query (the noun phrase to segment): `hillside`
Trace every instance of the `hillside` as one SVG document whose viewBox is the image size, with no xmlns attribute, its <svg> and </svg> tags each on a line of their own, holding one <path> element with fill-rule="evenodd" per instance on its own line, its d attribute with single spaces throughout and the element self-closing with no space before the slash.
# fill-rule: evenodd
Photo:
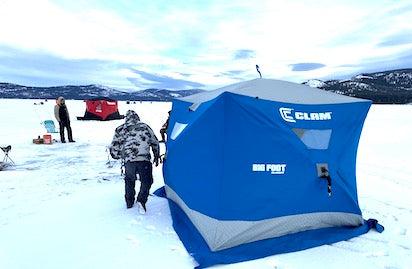
<svg viewBox="0 0 412 269">
<path fill-rule="evenodd" d="M 340 80 L 331 80 L 327 81 L 313 80 L 303 83 L 310 86 L 345 95 L 368 99 L 372 100 L 375 103 L 401 104 L 412 103 L 412 69 L 402 69 L 398 70 L 394 70 L 382 72 L 360 74 L 351 78 L 351 79 L 339 81 Z"/>
<path fill-rule="evenodd" d="M 32 87 L 19 85 L 8 83 L 0 83 L 0 98 L 15 99 L 55 99 L 60 96 L 64 96 L 66 99 L 83 100 L 99 97 L 106 97 L 118 100 L 127 101 L 170 101 L 174 98 L 183 97 L 203 91 L 199 89 L 173 91 L 161 89 L 148 89 L 141 91 L 129 92 L 125 92 L 99 85 L 73 86 L 38 87 Z"/>
<path fill-rule="evenodd" d="M 323 81 L 316 79 L 305 82 L 303 84 L 333 92 L 340 94 L 372 100 L 374 103 L 399 104 L 412 103 L 412 69 L 401 69 L 382 72 L 360 74 L 349 79 L 345 80 L 333 80 Z M 82 100 L 100 97 L 106 97 L 118 100 L 129 101 L 170 101 L 174 98 L 183 97 L 204 91 L 200 89 L 184 90 L 148 89 L 140 91 L 129 92 L 125 92 L 99 85 L 73 86 L 37 87 L 24 86 L 8 83 L 0 83 L 0 98 L 19 99 L 55 99 L 59 96 L 65 96 L 66 99 Z"/>
</svg>

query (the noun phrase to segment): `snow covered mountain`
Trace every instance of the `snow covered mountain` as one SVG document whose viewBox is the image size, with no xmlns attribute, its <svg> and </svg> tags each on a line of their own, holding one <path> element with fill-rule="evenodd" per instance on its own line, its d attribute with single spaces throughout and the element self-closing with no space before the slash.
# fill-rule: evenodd
<svg viewBox="0 0 412 269">
<path fill-rule="evenodd" d="M 60 96 L 64 96 L 67 99 L 82 100 L 100 97 L 106 97 L 126 101 L 171 101 L 172 98 L 178 98 L 204 91 L 199 89 L 174 91 L 161 89 L 147 89 L 142 91 L 126 92 L 121 91 L 104 86 L 98 85 L 74 86 L 37 87 L 32 87 L 6 83 L 0 83 L 0 98 L 19 99 L 55 99 Z"/>
<path fill-rule="evenodd" d="M 316 79 L 302 83 L 310 86 L 345 95 L 368 99 L 372 100 L 375 103 L 394 103 L 399 104 L 412 103 L 412 69 L 402 69 L 373 73 L 368 73 L 360 74 L 346 80 L 333 80 L 323 81 Z M 59 96 L 63 96 L 67 99 L 84 100 L 99 97 L 106 97 L 126 101 L 171 101 L 172 99 L 186 96 L 204 91 L 200 89 L 184 90 L 179 90 L 175 91 L 162 89 L 148 89 L 141 91 L 125 92 L 99 85 L 73 86 L 37 87 L 32 87 L 6 83 L 0 83 L 0 98 L 19 99 L 55 99 Z"/>
<path fill-rule="evenodd" d="M 326 85 L 326 83 L 318 79 L 313 79 L 309 80 L 309 81 L 302 83 L 311 87 L 318 88 L 320 88 Z"/>
<path fill-rule="evenodd" d="M 311 80 L 303 84 L 345 95 L 368 99 L 372 100 L 375 103 L 395 103 L 399 104 L 412 103 L 412 69 L 401 69 L 399 70 L 394 70 L 382 72 L 360 74 L 348 80 L 338 81 L 340 80 L 331 80 L 327 81 Z"/>
</svg>

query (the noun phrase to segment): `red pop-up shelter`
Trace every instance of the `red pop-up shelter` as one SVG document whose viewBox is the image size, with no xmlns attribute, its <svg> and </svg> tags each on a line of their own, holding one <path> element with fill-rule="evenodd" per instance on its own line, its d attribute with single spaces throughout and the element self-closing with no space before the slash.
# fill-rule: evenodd
<svg viewBox="0 0 412 269">
<path fill-rule="evenodd" d="M 118 101 L 109 98 L 102 97 L 96 98 L 85 100 L 86 104 L 86 109 L 84 117 L 77 117 L 78 120 L 99 120 L 104 121 L 111 120 L 122 119 L 126 116 L 119 114 L 118 107 Z"/>
</svg>

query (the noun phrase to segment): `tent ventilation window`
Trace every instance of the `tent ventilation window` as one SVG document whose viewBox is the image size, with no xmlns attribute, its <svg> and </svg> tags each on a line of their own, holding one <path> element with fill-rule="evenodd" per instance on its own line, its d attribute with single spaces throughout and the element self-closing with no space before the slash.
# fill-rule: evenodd
<svg viewBox="0 0 412 269">
<path fill-rule="evenodd" d="M 170 138 L 173 140 L 175 140 L 186 127 L 188 124 L 176 122 L 173 127 Z"/>
<path fill-rule="evenodd" d="M 295 133 L 306 146 L 309 149 L 313 149 L 324 150 L 328 149 L 331 135 L 333 130 L 329 129 L 322 130 L 316 129 L 307 129 L 293 128 L 294 133 Z"/>
</svg>

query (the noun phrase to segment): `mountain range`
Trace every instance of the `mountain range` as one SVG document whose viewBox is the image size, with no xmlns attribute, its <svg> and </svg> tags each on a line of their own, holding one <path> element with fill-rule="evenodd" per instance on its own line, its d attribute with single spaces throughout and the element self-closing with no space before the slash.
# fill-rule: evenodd
<svg viewBox="0 0 412 269">
<path fill-rule="evenodd" d="M 346 80 L 330 80 L 324 81 L 315 79 L 304 82 L 303 84 L 333 92 L 340 94 L 372 100 L 375 103 L 390 103 L 399 104 L 412 103 L 412 69 L 400 69 L 381 72 L 360 74 Z M 55 99 L 59 96 L 63 96 L 67 99 L 85 100 L 100 97 L 106 97 L 118 100 L 129 101 L 170 101 L 175 98 L 178 98 L 205 91 L 201 89 L 181 90 L 151 89 L 131 92 L 125 92 L 104 86 L 98 85 L 72 86 L 36 87 L 25 86 L 8 83 L 0 83 L 0 98 L 25 99 Z"/>
<path fill-rule="evenodd" d="M 372 73 L 363 73 L 346 80 L 330 80 L 326 81 L 316 80 L 311 80 L 304 83 L 310 86 L 345 95 L 372 100 L 375 103 L 388 103 L 399 104 L 412 103 L 412 69 L 401 69 L 395 70 Z"/>
<path fill-rule="evenodd" d="M 8 83 L 0 83 L 0 98 L 21 99 L 56 99 L 60 96 L 63 96 L 67 99 L 84 100 L 101 97 L 105 97 L 117 100 L 128 101 L 169 101 L 174 98 L 178 98 L 205 91 L 200 89 L 182 90 L 178 90 L 174 91 L 162 89 L 148 89 L 140 91 L 128 92 L 121 91 L 111 88 L 105 86 L 97 85 L 73 86 L 74 85 L 64 86 L 42 87 L 32 87 L 19 85 Z"/>
</svg>

